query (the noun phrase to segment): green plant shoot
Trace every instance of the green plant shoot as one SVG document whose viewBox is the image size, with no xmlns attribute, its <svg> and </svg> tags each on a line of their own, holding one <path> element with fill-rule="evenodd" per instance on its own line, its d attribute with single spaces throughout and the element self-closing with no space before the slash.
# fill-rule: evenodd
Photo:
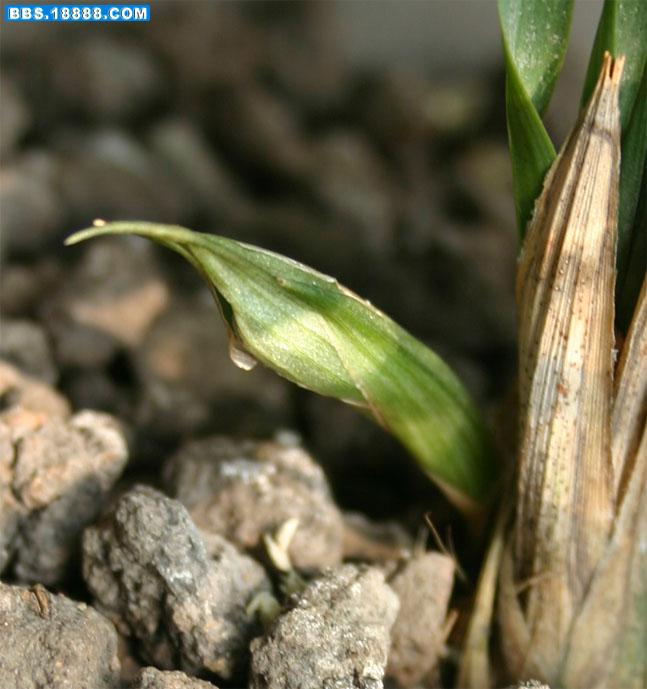
<svg viewBox="0 0 647 689">
<path fill-rule="evenodd" d="M 499 473 L 485 427 L 472 401 L 456 376 L 438 356 L 373 306 L 339 284 L 334 279 L 277 254 L 215 235 L 194 232 L 180 227 L 137 222 L 120 222 L 94 227 L 74 234 L 66 242 L 72 244 L 101 235 L 130 234 L 146 237 L 175 251 L 192 263 L 210 285 L 228 329 L 232 359 L 241 367 L 250 369 L 257 360 L 303 388 L 358 406 L 396 436 L 455 504 L 467 512 L 473 511 L 491 495 Z"/>
</svg>

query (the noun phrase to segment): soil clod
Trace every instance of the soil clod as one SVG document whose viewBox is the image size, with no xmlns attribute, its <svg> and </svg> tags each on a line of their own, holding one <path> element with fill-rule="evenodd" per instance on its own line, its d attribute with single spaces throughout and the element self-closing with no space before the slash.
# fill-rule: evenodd
<svg viewBox="0 0 647 689">
<path fill-rule="evenodd" d="M 251 647 L 252 657 L 250 680 L 250 689 L 318 689 L 325 687 L 344 689 L 382 689 L 389 644 L 389 632 L 397 614 L 399 605 L 397 597 L 385 582 L 381 571 L 374 567 L 344 565 L 311 582 L 302 592 L 291 599 L 287 611 L 278 617 L 264 637 L 254 640 Z"/>
<path fill-rule="evenodd" d="M 113 625 L 95 610 L 83 603 L 79 603 L 64 596 L 50 593 L 42 587 L 30 589 L 0 583 L 0 634 L 2 651 L 0 655 L 0 685 L 5 689 L 43 689 L 47 687 L 58 689 L 119 689 L 119 662 L 117 658 L 117 636 Z"/>
<path fill-rule="evenodd" d="M 138 485 L 121 497 L 107 516 L 97 525 L 86 530 L 83 541 L 83 566 L 84 578 L 100 609 L 116 622 L 121 631 L 134 637 L 143 658 L 161 668 L 172 669 L 179 667 L 190 673 L 209 671 L 225 679 L 239 678 L 246 667 L 248 642 L 259 630 L 256 620 L 247 613 L 246 607 L 255 594 L 269 589 L 269 582 L 261 566 L 238 551 L 221 537 L 212 534 L 205 540 L 181 504 L 148 487 Z"/>
</svg>

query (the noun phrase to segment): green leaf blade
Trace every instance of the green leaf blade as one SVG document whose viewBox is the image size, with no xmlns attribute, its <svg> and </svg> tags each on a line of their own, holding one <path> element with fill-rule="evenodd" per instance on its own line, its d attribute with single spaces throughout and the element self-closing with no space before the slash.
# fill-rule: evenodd
<svg viewBox="0 0 647 689">
<path fill-rule="evenodd" d="M 617 324 L 625 333 L 631 319 L 643 279 L 647 271 L 647 65 L 644 70 L 641 86 L 628 124 L 623 136 L 620 184 L 620 198 L 618 222 L 618 246 L 617 255 L 618 273 L 616 294 L 617 314 Z"/>
<path fill-rule="evenodd" d="M 647 3 L 642 0 L 606 0 L 603 9 L 590 59 L 582 97 L 584 103 L 590 96 L 604 52 L 609 51 L 613 56 L 625 55 L 625 61 L 620 90 L 620 108 L 623 131 L 621 165 L 617 260 L 618 270 L 616 299 L 618 328 L 625 331 L 628 326 L 647 266 L 647 229 L 645 189 L 647 182 L 646 164 L 647 158 Z"/>
<path fill-rule="evenodd" d="M 623 72 L 620 93 L 620 108 L 623 131 L 630 120 L 637 98 L 647 58 L 647 3 L 642 0 L 606 0 L 598 27 L 587 71 L 582 97 L 582 105 L 588 101 L 596 82 L 604 52 L 608 51 L 615 57 L 624 55 L 626 60 Z"/>
<path fill-rule="evenodd" d="M 521 85 L 539 114 L 543 113 L 548 105 L 563 63 L 567 47 L 573 8 L 573 0 L 499 0 L 499 14 L 507 66 L 513 64 Z"/>
<path fill-rule="evenodd" d="M 402 442 L 425 470 L 458 506 L 469 512 L 488 500 L 500 475 L 486 428 L 467 392 L 448 366 L 435 354 L 380 311 L 327 276 L 280 255 L 214 235 L 195 233 L 183 228 L 143 223 L 114 223 L 76 233 L 66 241 L 70 244 L 106 234 L 137 234 L 176 250 L 194 265 L 210 285 L 222 309 L 233 339 L 255 359 L 302 387 L 362 407 Z"/>
<path fill-rule="evenodd" d="M 506 70 L 506 113 L 513 174 L 513 185 L 517 223 L 522 237 L 542 186 L 545 175 L 557 154 L 540 117 L 549 102 L 566 53 L 573 6 L 573 0 L 499 0 L 498 4 Z"/>
<path fill-rule="evenodd" d="M 517 223 L 522 239 L 525 234 L 525 229 L 531 217 L 535 202 L 540 194 L 545 177 L 556 156 L 556 152 L 537 112 L 516 79 L 513 72 L 506 78 L 506 104 L 508 135 L 513 175 L 513 190 Z"/>
</svg>

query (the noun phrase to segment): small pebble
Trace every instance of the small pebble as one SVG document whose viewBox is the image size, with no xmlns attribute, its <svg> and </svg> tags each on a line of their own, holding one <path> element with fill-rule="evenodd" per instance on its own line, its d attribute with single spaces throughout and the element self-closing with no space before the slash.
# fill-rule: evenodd
<svg viewBox="0 0 647 689">
<path fill-rule="evenodd" d="M 0 221 L 2 228 L 1 244 L 4 255 L 10 257 L 32 256 L 40 253 L 60 238 L 67 217 L 65 201 L 56 187 L 56 179 L 58 172 L 58 163 L 49 152 L 31 151 L 0 170 Z"/>
<path fill-rule="evenodd" d="M 51 344 L 45 331 L 39 323 L 22 319 L 3 318 L 0 333 L 0 357 L 23 371 L 28 375 L 50 384 L 55 383 L 59 375 L 54 362 Z"/>
<path fill-rule="evenodd" d="M 111 238 L 87 245 L 79 262 L 56 293 L 49 298 L 43 308 L 43 315 L 53 336 L 57 360 L 62 365 L 90 368 L 98 368 L 108 363 L 120 348 L 132 348 L 140 344 L 156 318 L 166 308 L 169 298 L 169 290 L 157 267 L 153 246 L 130 238 Z"/>
<path fill-rule="evenodd" d="M 397 597 L 385 582 L 383 573 L 375 568 L 345 565 L 309 583 L 301 593 L 293 596 L 286 611 L 276 618 L 266 635 L 253 641 L 251 648 L 252 658 L 249 689 L 320 689 L 324 687 L 337 687 L 347 689 L 382 689 L 389 642 L 389 632 L 397 614 L 399 605 Z"/>
<path fill-rule="evenodd" d="M 136 486 L 121 497 L 107 516 L 98 524 L 87 529 L 83 541 L 83 576 L 100 609 L 115 621 L 121 631 L 134 637 L 144 659 L 163 669 L 179 668 L 193 674 L 209 671 L 225 679 L 241 679 L 247 665 L 249 640 L 260 631 L 257 622 L 246 610 L 255 595 L 271 587 L 262 567 L 250 558 L 240 554 L 231 544 L 219 537 L 211 536 L 206 544 L 183 505 L 148 487 Z"/>
<path fill-rule="evenodd" d="M 191 677 L 180 671 L 164 671 L 151 667 L 147 667 L 142 669 L 132 685 L 130 689 L 217 689 L 214 684 Z"/>
</svg>

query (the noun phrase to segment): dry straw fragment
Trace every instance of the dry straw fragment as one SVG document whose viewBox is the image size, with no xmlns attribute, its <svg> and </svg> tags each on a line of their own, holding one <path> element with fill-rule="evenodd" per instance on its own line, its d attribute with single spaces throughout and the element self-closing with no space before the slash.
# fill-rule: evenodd
<svg viewBox="0 0 647 689">
<path fill-rule="evenodd" d="M 595 91 L 547 177 L 527 234 L 518 269 L 517 292 L 520 328 L 519 345 L 520 447 L 516 520 L 503 557 L 500 579 L 499 610 L 504 651 L 512 673 L 518 677 L 536 676 L 558 686 L 597 687 L 610 670 L 616 615 L 621 612 L 628 566 L 605 578 L 607 590 L 598 589 L 599 603 L 591 596 L 613 544 L 625 539 L 619 535 L 618 493 L 630 484 L 627 466 L 632 465 L 636 442 L 628 437 L 642 423 L 630 401 L 622 403 L 629 415 L 621 421 L 613 411 L 614 296 L 620 142 L 619 88 L 624 58 L 613 59 L 606 53 Z M 619 396 L 634 399 L 629 380 L 618 388 Z M 614 422 L 613 447 L 618 456 L 612 459 L 612 417 Z M 633 481 L 631 493 L 641 494 Z M 580 623 L 585 616 L 589 630 Z"/>
</svg>

